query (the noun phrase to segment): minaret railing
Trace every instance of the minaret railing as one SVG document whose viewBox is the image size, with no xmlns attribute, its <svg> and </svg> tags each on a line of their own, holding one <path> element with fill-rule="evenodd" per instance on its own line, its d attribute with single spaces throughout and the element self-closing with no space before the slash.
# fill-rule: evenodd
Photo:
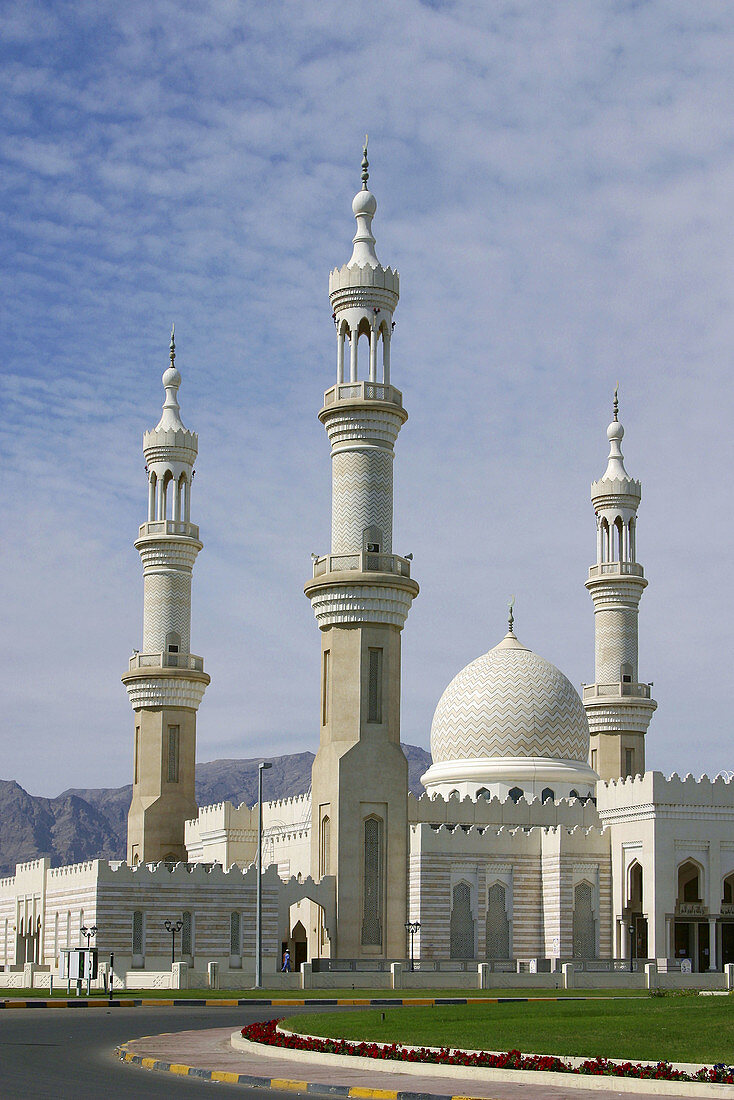
<svg viewBox="0 0 734 1100">
<path fill-rule="evenodd" d="M 402 392 L 391 385 L 364 380 L 355 382 L 338 383 L 326 391 L 324 395 L 324 405 L 329 406 L 343 400 L 375 400 L 388 402 L 397 405 L 402 408 Z"/>
</svg>

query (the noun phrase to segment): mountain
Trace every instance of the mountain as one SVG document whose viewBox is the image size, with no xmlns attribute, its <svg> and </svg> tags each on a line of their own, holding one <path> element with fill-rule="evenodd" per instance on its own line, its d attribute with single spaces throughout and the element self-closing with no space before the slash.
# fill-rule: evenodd
<svg viewBox="0 0 734 1100">
<path fill-rule="evenodd" d="M 16 781 L 0 781 L 0 877 L 14 872 L 15 864 L 50 855 L 53 866 L 96 858 L 121 859 L 125 856 L 127 817 L 132 788 L 129 784 L 119 788 L 69 789 L 53 799 L 30 795 Z M 197 764 L 196 797 L 200 806 L 226 801 L 251 805 L 257 801 L 258 765 L 263 756 L 245 760 L 224 759 Z M 304 752 L 270 758 L 273 766 L 264 776 L 264 796 L 266 800 L 276 800 L 289 795 L 302 794 L 309 789 L 314 753 Z M 430 753 L 420 747 L 402 744 L 409 766 L 409 789 L 417 795 L 424 791 L 419 778 L 431 764 Z"/>
</svg>

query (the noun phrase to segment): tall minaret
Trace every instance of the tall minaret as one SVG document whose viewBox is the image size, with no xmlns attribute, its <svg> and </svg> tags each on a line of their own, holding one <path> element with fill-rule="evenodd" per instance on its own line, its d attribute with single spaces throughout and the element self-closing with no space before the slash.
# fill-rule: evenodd
<svg viewBox="0 0 734 1100">
<path fill-rule="evenodd" d="M 313 579 L 304 586 L 320 627 L 322 643 L 320 745 L 313 767 L 312 872 L 315 878 L 337 876 L 337 930 L 330 942 L 320 928 L 313 954 L 347 957 L 404 957 L 406 949 L 407 889 L 407 762 L 400 746 L 401 633 L 418 586 L 410 577 L 410 561 L 392 553 L 394 441 L 407 418 L 400 392 L 390 384 L 390 344 L 399 292 L 399 273 L 378 263 L 371 226 L 377 203 L 368 188 L 367 146 L 365 142 L 361 188 L 351 205 L 358 224 L 350 263 L 330 273 L 329 289 L 337 340 L 336 384 L 326 391 L 319 416 L 332 445 L 332 553 L 314 560 Z"/>
<path fill-rule="evenodd" d="M 198 436 L 183 425 L 176 395 L 182 379 L 175 366 L 175 341 L 171 332 L 170 365 L 162 377 L 166 397 L 159 425 L 144 434 L 143 447 L 148 477 L 148 514 L 135 545 L 142 559 L 144 577 L 143 652 L 135 651 L 129 662 L 129 670 L 123 678 L 135 716 L 135 731 L 132 799 L 128 819 L 127 861 L 131 864 L 166 859 L 185 860 L 184 821 L 196 816 L 195 781 L 196 713 L 210 678 L 203 670 L 203 659 L 190 653 L 191 586 L 193 565 L 201 546 L 198 527 L 190 522 L 190 501 Z"/>
<path fill-rule="evenodd" d="M 638 681 L 638 611 L 641 595 L 647 584 L 642 567 L 636 560 L 636 535 L 637 511 L 641 498 L 641 483 L 631 478 L 625 469 L 621 446 L 624 430 L 618 419 L 618 398 L 615 390 L 614 418 L 607 431 L 610 448 L 607 468 L 602 478 L 591 485 L 591 497 L 597 520 L 597 561 L 590 569 L 586 585 L 594 601 L 595 621 L 595 683 L 583 687 L 583 699 L 590 726 L 590 764 L 603 780 L 644 773 L 645 768 L 645 735 L 657 703 L 651 698 L 650 685 Z"/>
</svg>

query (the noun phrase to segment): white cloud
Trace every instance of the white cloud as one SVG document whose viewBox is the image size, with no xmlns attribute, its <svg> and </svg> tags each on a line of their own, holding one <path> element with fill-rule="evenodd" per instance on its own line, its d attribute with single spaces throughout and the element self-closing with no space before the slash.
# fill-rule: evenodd
<svg viewBox="0 0 734 1100">
<path fill-rule="evenodd" d="M 334 369 L 333 331 L 326 291 L 328 269 L 348 259 L 362 134 L 369 129 L 379 256 L 402 272 L 393 369 L 411 415 L 396 448 L 396 550 L 412 550 L 421 591 L 404 633 L 403 737 L 426 744 L 433 707 L 449 678 L 502 633 L 506 598 L 515 592 L 520 637 L 578 681 L 593 679 L 593 607 L 582 585 L 595 543 L 587 483 L 603 469 L 611 389 L 620 378 L 629 468 L 644 480 L 639 549 L 650 580 L 641 611 L 641 675 L 652 678 L 660 705 L 648 739 L 651 764 L 680 770 L 727 767 L 730 598 L 724 581 L 733 528 L 718 480 L 731 467 L 730 349 L 734 341 L 731 214 L 734 13 L 717 3 L 590 1 L 559 5 L 387 2 L 355 3 L 291 4 L 89 4 L 75 0 L 62 24 L 51 4 L 8 3 L 1 19 L 6 64 L 0 67 L 3 261 L 0 272 L 5 527 L 4 772 L 40 792 L 129 779 L 131 717 L 118 678 L 140 636 L 142 584 L 132 541 L 145 504 L 140 434 L 157 419 L 168 326 L 176 318 L 184 418 L 201 436 L 194 508 L 206 544 L 195 570 L 193 640 L 213 678 L 199 715 L 199 756 L 315 747 L 318 637 L 302 588 L 313 551 L 327 548 L 329 516 L 329 447 L 315 416 Z"/>
</svg>

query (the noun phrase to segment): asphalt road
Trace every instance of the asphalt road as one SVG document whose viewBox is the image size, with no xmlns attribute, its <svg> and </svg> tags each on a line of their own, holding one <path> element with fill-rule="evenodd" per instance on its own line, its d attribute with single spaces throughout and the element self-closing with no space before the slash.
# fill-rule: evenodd
<svg viewBox="0 0 734 1100">
<path fill-rule="evenodd" d="M 293 1093 L 280 1093 L 267 1089 L 248 1089 L 152 1071 L 121 1063 L 113 1053 L 116 1045 L 129 1039 L 167 1032 L 232 1026 L 232 1030 L 260 1019 L 272 1018 L 274 1011 L 281 1017 L 304 1009 L 236 1008 L 25 1009 L 0 1011 L 0 1096 L 5 1100 L 115 1100 L 119 1098 L 195 1098 L 216 1094 L 269 1097 L 288 1096 L 293 1100 Z"/>
</svg>

